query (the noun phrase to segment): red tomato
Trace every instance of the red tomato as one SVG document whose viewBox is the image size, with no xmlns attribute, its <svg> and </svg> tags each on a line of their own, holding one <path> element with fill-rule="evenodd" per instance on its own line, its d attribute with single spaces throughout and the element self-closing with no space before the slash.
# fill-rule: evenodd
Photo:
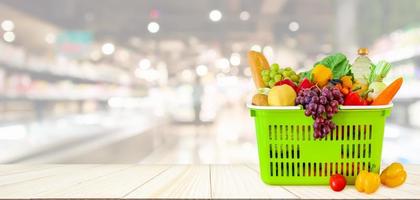
<svg viewBox="0 0 420 200">
<path fill-rule="evenodd" d="M 330 177 L 330 185 L 331 189 L 338 192 L 338 191 L 342 191 L 345 187 L 346 185 L 346 181 L 345 177 L 339 174 L 336 174 Z"/>
</svg>

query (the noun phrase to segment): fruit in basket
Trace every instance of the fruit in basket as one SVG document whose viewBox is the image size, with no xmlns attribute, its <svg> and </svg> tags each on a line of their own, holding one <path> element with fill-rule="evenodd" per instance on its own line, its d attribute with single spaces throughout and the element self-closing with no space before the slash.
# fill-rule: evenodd
<svg viewBox="0 0 420 200">
<path fill-rule="evenodd" d="M 335 129 L 335 125 L 332 121 L 333 115 L 338 112 L 338 106 L 344 103 L 343 95 L 337 88 L 333 87 L 325 87 L 321 89 L 317 87 L 313 87 L 311 88 L 300 90 L 296 99 L 296 104 L 299 104 L 303 106 L 305 110 L 304 113 L 307 116 L 311 116 L 314 120 L 313 129 L 314 127 L 314 138 L 322 138 Z"/>
<path fill-rule="evenodd" d="M 401 77 L 394 81 L 380 93 L 376 99 L 375 98 L 371 105 L 386 105 L 390 103 L 398 91 L 400 89 L 403 82 L 403 78 Z"/>
<path fill-rule="evenodd" d="M 342 191 L 345 187 L 346 185 L 346 181 L 345 177 L 340 174 L 336 174 L 332 176 L 331 175 L 329 182 L 331 189 L 338 192 L 338 191 Z"/>
<path fill-rule="evenodd" d="M 331 69 L 321 64 L 319 64 L 315 66 L 312 71 L 312 75 L 314 83 L 318 85 L 319 87 L 323 87 L 332 79 L 333 75 Z"/>
<path fill-rule="evenodd" d="M 263 94 L 255 94 L 252 99 L 252 104 L 258 106 L 268 106 L 268 99 L 267 95 Z"/>
<path fill-rule="evenodd" d="M 396 187 L 404 183 L 406 179 L 407 175 L 407 174 L 403 167 L 400 163 L 392 163 L 391 165 L 386 168 L 385 169 L 381 174 L 380 176 L 381 182 L 384 185 L 390 187 Z"/>
<path fill-rule="evenodd" d="M 255 84 L 257 88 L 262 88 L 266 87 L 266 85 L 263 79 L 261 72 L 266 69 L 269 69 L 269 65 L 267 60 L 263 54 L 255 51 L 249 51 L 248 54 L 248 61 L 250 65 L 252 76 Z"/>
<path fill-rule="evenodd" d="M 379 174 L 371 172 L 365 171 L 367 170 L 362 170 L 357 176 L 355 181 L 355 185 L 356 189 L 360 192 L 364 192 L 368 194 L 374 193 L 379 187 L 381 182 Z"/>
<path fill-rule="evenodd" d="M 286 84 L 283 84 L 285 85 L 271 87 L 272 88 L 268 94 L 268 105 L 273 106 L 293 106 L 295 105 L 296 93 L 294 89 L 290 86 Z"/>
<path fill-rule="evenodd" d="M 293 71 L 289 66 L 283 69 L 278 65 L 279 64 L 273 63 L 270 68 L 262 71 L 261 75 L 265 85 L 269 87 L 273 87 L 280 81 L 289 79 L 290 80 L 297 84 L 300 80 L 300 76 L 295 73 L 297 72 Z"/>
<path fill-rule="evenodd" d="M 274 85 L 276 86 L 280 86 L 286 84 L 292 87 L 295 91 L 297 93 L 299 90 L 297 86 L 294 82 L 289 79 L 285 79 L 281 81 L 279 81 Z"/>
<path fill-rule="evenodd" d="M 344 54 L 340 53 L 335 53 L 337 54 L 330 55 L 326 57 L 320 61 L 316 63 L 315 64 L 314 66 L 322 65 L 328 68 L 332 71 L 332 79 L 339 79 L 344 76 L 349 75 L 351 74 L 351 70 L 349 62 L 347 58 Z M 306 72 L 304 73 L 305 77 L 310 78 L 310 77 L 312 73 Z"/>
</svg>

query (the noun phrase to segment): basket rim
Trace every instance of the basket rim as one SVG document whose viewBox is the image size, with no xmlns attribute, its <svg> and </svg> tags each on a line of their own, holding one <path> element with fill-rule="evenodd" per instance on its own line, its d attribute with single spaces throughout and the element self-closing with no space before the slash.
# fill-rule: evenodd
<svg viewBox="0 0 420 200">
<path fill-rule="evenodd" d="M 257 106 L 253 105 L 249 102 L 248 101 L 247 106 L 249 109 L 260 110 L 303 110 L 303 108 L 301 105 L 297 106 Z M 340 105 L 339 108 L 341 110 L 378 110 L 391 108 L 393 107 L 393 103 L 391 103 L 386 105 L 368 106 L 346 106 Z"/>
</svg>

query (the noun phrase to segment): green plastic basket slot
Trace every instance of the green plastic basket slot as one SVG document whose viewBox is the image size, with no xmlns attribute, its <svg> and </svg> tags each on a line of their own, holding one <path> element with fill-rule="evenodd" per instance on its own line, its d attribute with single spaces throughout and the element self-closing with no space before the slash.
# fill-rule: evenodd
<svg viewBox="0 0 420 200">
<path fill-rule="evenodd" d="M 390 115 L 392 104 L 385 106 L 342 106 L 333 119 L 336 126 L 335 130 L 322 139 L 313 139 L 313 118 L 304 116 L 304 110 L 299 106 L 287 107 L 268 107 L 248 105 L 252 116 L 255 120 L 261 178 L 265 183 L 273 185 L 320 185 L 329 184 L 330 176 L 337 173 L 345 176 L 348 184 L 354 184 L 355 178 L 361 169 L 379 173 L 385 122 L 386 118 Z"/>
</svg>

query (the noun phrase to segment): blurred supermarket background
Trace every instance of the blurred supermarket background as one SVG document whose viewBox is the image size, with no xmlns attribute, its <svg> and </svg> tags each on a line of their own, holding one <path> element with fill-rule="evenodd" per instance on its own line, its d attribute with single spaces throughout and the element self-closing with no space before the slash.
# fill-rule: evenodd
<svg viewBox="0 0 420 200">
<path fill-rule="evenodd" d="M 254 90 L 245 53 L 251 49 L 264 52 L 270 61 L 299 70 L 308 69 L 318 59 L 330 53 L 340 51 L 354 60 L 358 47 L 369 47 L 372 61 L 386 59 L 394 64 L 389 79 L 404 75 L 405 83 L 394 102 L 394 109 L 386 127 L 383 155 L 384 162 L 398 161 L 408 163 L 420 163 L 420 35 L 420 1 L 410 0 L 335 1 L 331 0 L 224 0 L 169 1 L 159 0 L 150 1 L 82 0 L 0 0 L 0 163 L 257 163 L 257 155 L 254 126 L 245 104 Z"/>
</svg>

